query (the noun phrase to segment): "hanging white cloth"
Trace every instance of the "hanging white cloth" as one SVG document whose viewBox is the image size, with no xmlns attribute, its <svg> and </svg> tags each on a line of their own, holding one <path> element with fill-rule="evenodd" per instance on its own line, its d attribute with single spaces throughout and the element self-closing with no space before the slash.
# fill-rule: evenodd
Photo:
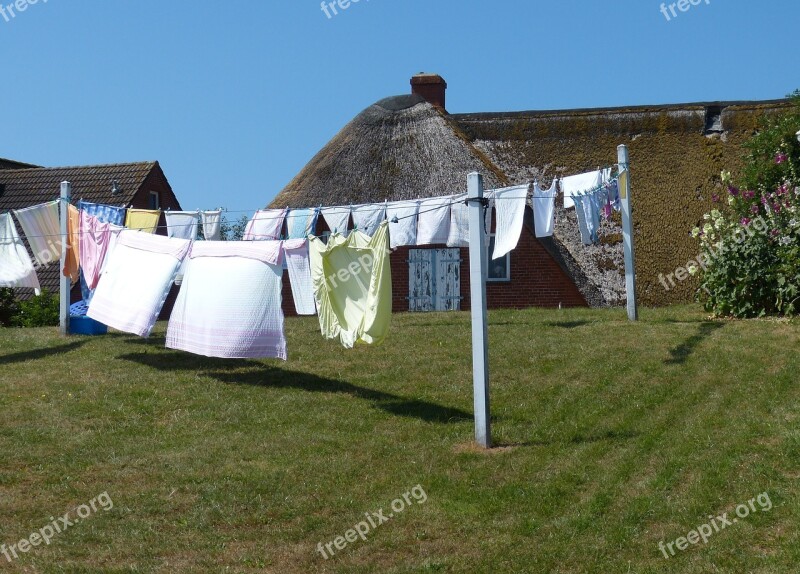
<svg viewBox="0 0 800 574">
<path fill-rule="evenodd" d="M 385 220 L 386 208 L 386 203 L 378 204 L 365 204 L 352 207 L 352 214 L 354 223 L 357 230 L 370 237 L 374 235 L 377 230 L 379 225 Z"/>
<path fill-rule="evenodd" d="M 496 190 L 494 195 L 496 219 L 494 251 L 492 255 L 492 260 L 497 259 L 507 254 L 516 248 L 522 231 L 528 195 L 528 185 L 522 185 L 503 189 Z"/>
<path fill-rule="evenodd" d="M 268 209 L 266 210 L 259 210 L 248 223 L 244 233 L 243 240 L 248 241 L 279 240 L 286 214 L 287 209 Z"/>
<path fill-rule="evenodd" d="M 0 287 L 21 288 L 31 288 L 35 290 L 36 295 L 40 295 L 40 284 L 28 252 L 18 234 L 10 213 L 0 215 Z"/>
<path fill-rule="evenodd" d="M 403 246 L 407 246 L 416 245 L 417 237 L 417 227 L 419 207 L 419 201 L 399 201 L 387 203 L 386 218 L 389 222 L 390 247 L 393 249 Z M 395 217 L 399 220 L 395 223 L 392 221 Z"/>
<path fill-rule="evenodd" d="M 190 248 L 190 241 L 156 235 L 133 230 L 126 230 L 121 232 L 89 306 L 87 316 L 115 329 L 147 337 L 155 324 L 177 273 Z"/>
<path fill-rule="evenodd" d="M 196 240 L 197 234 L 200 221 L 200 216 L 199 212 L 171 211 L 164 211 L 167 225 L 167 232 L 168 236 L 187 240 Z"/>
<path fill-rule="evenodd" d="M 309 244 L 307 239 L 283 241 L 284 255 L 289 276 L 295 308 L 298 315 L 316 315 L 316 306 L 314 296 L 314 291 L 310 269 Z"/>
<path fill-rule="evenodd" d="M 450 205 L 453 201 L 453 196 L 446 196 L 420 200 L 419 209 L 417 239 L 417 245 L 446 244 L 449 236 L 451 215 L 450 210 Z"/>
<path fill-rule="evenodd" d="M 50 202 L 19 210 L 15 210 L 14 214 L 17 218 L 27 238 L 35 259 L 39 265 L 46 265 L 55 261 L 60 261 L 61 254 L 59 200 Z"/>
<path fill-rule="evenodd" d="M 534 215 L 535 234 L 537 238 L 548 237 L 552 236 L 554 232 L 555 206 L 555 198 L 557 194 L 557 180 L 555 177 L 549 190 L 543 190 L 539 185 L 538 181 L 534 183 L 532 204 Z"/>
<path fill-rule="evenodd" d="M 224 358 L 272 358 L 287 359 L 286 343 L 283 330 L 284 320 L 281 304 L 282 270 L 280 241 L 243 242 L 206 242 L 193 243 L 185 277 L 167 328 L 166 347 L 205 356 Z"/>
<path fill-rule="evenodd" d="M 469 247 L 469 206 L 465 203 L 466 199 L 466 193 L 453 198 L 453 202 L 450 208 L 451 217 L 450 222 L 450 227 L 447 242 L 448 247 Z M 488 192 L 484 196 L 490 203 L 484 211 L 485 217 L 484 228 L 485 247 L 490 244 L 491 237 L 490 233 L 492 218 L 492 197 Z"/>
<path fill-rule="evenodd" d="M 217 241 L 221 239 L 221 210 L 214 211 L 205 211 L 201 213 L 203 229 L 203 235 L 206 240 L 213 241 Z"/>
<path fill-rule="evenodd" d="M 321 213 L 325 220 L 332 234 L 338 233 L 346 237 L 349 231 L 349 222 L 351 214 L 351 210 L 350 206 L 335 206 L 333 207 L 325 207 L 321 208 Z"/>
<path fill-rule="evenodd" d="M 599 170 L 566 177 L 561 180 L 561 188 L 564 194 L 564 209 L 574 207 L 575 203 L 572 198 L 575 195 L 588 192 L 598 188 L 602 184 L 603 171 Z"/>
</svg>

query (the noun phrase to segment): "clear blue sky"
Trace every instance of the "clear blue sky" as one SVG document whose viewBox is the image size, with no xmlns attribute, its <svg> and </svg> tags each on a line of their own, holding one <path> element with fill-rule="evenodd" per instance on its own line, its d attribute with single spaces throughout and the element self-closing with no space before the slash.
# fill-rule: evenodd
<svg viewBox="0 0 800 574">
<path fill-rule="evenodd" d="M 158 0 L 41 0 L 0 24 L 3 79 L 0 95 L 0 156 L 50 166 L 159 160 L 185 209 L 224 206 L 234 211 L 266 205 L 324 144 L 361 110 L 385 96 L 408 93 L 410 76 L 421 71 L 439 73 L 447 79 L 449 112 L 509 111 L 723 100 L 780 98 L 800 86 L 800 1 L 784 0 L 761 3 L 745 0 L 705 0 L 667 21 L 657 0 L 362 0 L 328 19 L 317 0 Z"/>
</svg>

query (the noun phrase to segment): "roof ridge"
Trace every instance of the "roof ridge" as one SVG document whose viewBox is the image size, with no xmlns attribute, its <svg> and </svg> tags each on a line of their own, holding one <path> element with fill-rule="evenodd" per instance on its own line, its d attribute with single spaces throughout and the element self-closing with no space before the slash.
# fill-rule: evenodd
<svg viewBox="0 0 800 574">
<path fill-rule="evenodd" d="M 744 100 L 722 101 L 692 102 L 664 104 L 651 104 L 603 107 L 531 110 L 451 113 L 449 115 L 457 119 L 471 117 L 518 117 L 528 115 L 546 115 L 577 114 L 586 115 L 613 112 L 636 112 L 665 110 L 699 109 L 709 107 L 733 107 L 789 105 L 793 100 L 786 98 L 768 100 Z"/>
<path fill-rule="evenodd" d="M 155 161 L 128 162 L 124 163 L 96 164 L 48 167 L 38 167 L 14 169 L 8 169 L 0 170 L 0 173 L 23 172 L 29 173 L 36 171 L 55 171 L 64 170 L 87 169 L 109 168 L 137 166 L 146 166 L 153 167 L 159 162 Z"/>
</svg>

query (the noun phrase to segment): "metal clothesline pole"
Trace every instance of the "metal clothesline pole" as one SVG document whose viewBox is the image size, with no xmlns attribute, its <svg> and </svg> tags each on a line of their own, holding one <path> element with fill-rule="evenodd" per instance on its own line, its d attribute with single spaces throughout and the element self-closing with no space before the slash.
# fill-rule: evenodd
<svg viewBox="0 0 800 574">
<path fill-rule="evenodd" d="M 629 164 L 629 153 L 627 145 L 619 145 L 618 150 L 619 174 L 619 188 L 621 203 L 623 238 L 623 246 L 625 266 L 627 306 L 628 317 L 630 321 L 638 321 L 638 308 L 635 261 L 634 229 L 632 219 L 631 196 L 631 184 Z"/>
<path fill-rule="evenodd" d="M 485 205 L 483 177 L 478 173 L 470 173 L 468 177 L 469 247 L 472 329 L 473 382 L 474 396 L 475 436 L 477 443 L 485 448 L 491 448 L 488 346 L 488 333 L 486 279 L 488 272 L 488 254 L 485 244 L 484 213 Z"/>
<path fill-rule="evenodd" d="M 60 296 L 60 334 L 65 337 L 69 332 L 69 318 L 70 292 L 71 282 L 69 277 L 65 276 L 64 271 L 68 254 L 68 229 L 69 207 L 71 196 L 71 183 L 67 181 L 63 181 L 60 187 L 60 219 L 61 249 L 60 266 L 59 270 L 60 286 L 59 292 Z"/>
</svg>

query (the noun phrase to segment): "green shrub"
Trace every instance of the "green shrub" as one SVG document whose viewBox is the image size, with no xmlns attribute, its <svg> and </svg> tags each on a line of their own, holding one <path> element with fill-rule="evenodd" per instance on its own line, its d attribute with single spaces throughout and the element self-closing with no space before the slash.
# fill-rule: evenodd
<svg viewBox="0 0 800 574">
<path fill-rule="evenodd" d="M 19 327 L 35 327 L 58 326 L 60 322 L 59 296 L 52 295 L 44 289 L 41 294 L 30 299 L 19 303 L 19 311 L 12 319 L 12 325 Z"/>
<path fill-rule="evenodd" d="M 0 327 L 8 327 L 13 324 L 13 320 L 19 312 L 19 304 L 16 299 L 13 289 L 7 288 L 0 288 Z"/>
<path fill-rule="evenodd" d="M 797 139 L 800 128 L 800 92 L 794 92 L 794 105 L 788 113 L 766 120 L 763 128 L 744 145 L 748 151 L 745 168 L 738 186 L 733 184 L 730 173 L 722 172 L 722 183 L 727 189 L 714 200 L 721 205 L 704 216 L 705 223 L 692 231 L 692 235 L 699 238 L 706 260 L 701 278 L 700 299 L 708 310 L 720 315 L 751 317 L 773 314 L 795 315 L 800 307 L 800 179 L 800 144 Z"/>
</svg>

